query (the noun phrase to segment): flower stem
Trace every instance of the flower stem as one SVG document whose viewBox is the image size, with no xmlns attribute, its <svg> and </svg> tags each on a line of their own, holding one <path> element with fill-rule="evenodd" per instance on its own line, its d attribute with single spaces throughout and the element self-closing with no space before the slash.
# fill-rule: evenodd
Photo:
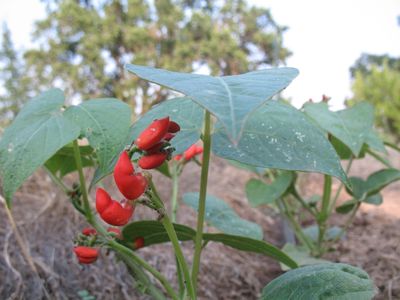
<svg viewBox="0 0 400 300">
<path fill-rule="evenodd" d="M 205 116 L 204 124 L 203 141 L 203 160 L 201 174 L 199 201 L 198 212 L 197 227 L 195 239 L 195 251 L 193 260 L 192 273 L 192 279 L 195 289 L 197 289 L 197 281 L 199 270 L 200 264 L 200 260 L 202 248 L 203 230 L 205 214 L 208 174 L 210 157 L 211 145 L 211 117 L 210 112 L 206 111 Z"/>
<path fill-rule="evenodd" d="M 141 266 L 146 270 L 150 272 L 163 286 L 172 299 L 177 300 L 179 299 L 174 290 L 165 277 L 151 266 L 145 261 L 141 258 L 133 253 L 130 249 L 124 246 L 113 240 L 109 240 L 108 245 L 111 248 L 118 253 L 119 253 L 124 256 L 125 256 L 131 260 L 135 263 Z"/>
<path fill-rule="evenodd" d="M 89 223 L 92 223 L 93 219 L 93 214 L 90 207 L 88 195 L 85 178 L 83 173 L 83 169 L 82 165 L 81 156 L 79 148 L 78 142 L 79 141 L 75 140 L 73 142 L 74 156 L 78 173 L 79 174 L 80 188 L 82 194 L 83 202 L 83 206 L 85 213 L 86 218 Z"/>
</svg>

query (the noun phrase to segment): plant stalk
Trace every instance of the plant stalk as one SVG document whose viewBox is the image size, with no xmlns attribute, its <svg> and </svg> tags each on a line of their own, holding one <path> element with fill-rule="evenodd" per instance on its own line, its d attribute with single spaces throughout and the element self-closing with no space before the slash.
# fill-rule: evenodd
<svg viewBox="0 0 400 300">
<path fill-rule="evenodd" d="M 80 188 L 82 194 L 83 202 L 83 206 L 85 213 L 86 218 L 89 223 L 92 223 L 94 218 L 93 219 L 93 214 L 91 210 L 86 185 L 85 177 L 84 177 L 82 164 L 80 152 L 78 142 L 79 141 L 75 140 L 73 142 L 74 156 L 79 176 Z"/>
<path fill-rule="evenodd" d="M 200 260 L 202 248 L 203 230 L 205 214 L 206 200 L 208 178 L 208 174 L 210 158 L 211 146 L 211 117 L 210 113 L 206 109 L 205 116 L 204 124 L 203 141 L 203 160 L 201 172 L 201 177 L 199 199 L 198 212 L 197 227 L 195 239 L 195 249 L 193 261 L 192 272 L 192 279 L 194 286 L 195 290 L 197 290 L 197 281 L 200 265 Z"/>
</svg>

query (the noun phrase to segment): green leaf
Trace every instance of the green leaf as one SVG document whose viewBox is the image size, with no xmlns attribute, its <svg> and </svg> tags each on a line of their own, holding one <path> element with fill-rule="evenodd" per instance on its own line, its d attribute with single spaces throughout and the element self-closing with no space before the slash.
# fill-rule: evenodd
<svg viewBox="0 0 400 300">
<path fill-rule="evenodd" d="M 247 198 L 252 206 L 254 207 L 265 204 L 269 204 L 280 198 L 286 192 L 290 185 L 293 180 L 293 176 L 292 172 L 285 171 L 280 174 L 276 178 L 272 183 L 268 184 L 260 180 L 256 179 L 251 179 L 247 182 L 246 187 L 246 194 Z"/>
<path fill-rule="evenodd" d="M 336 212 L 342 214 L 346 214 L 352 211 L 355 206 L 358 202 L 359 201 L 355 199 L 351 199 L 343 203 L 337 207 L 336 208 Z"/>
<path fill-rule="evenodd" d="M 370 204 L 377 205 L 381 205 L 383 202 L 383 198 L 381 194 L 378 193 L 367 197 L 363 202 Z"/>
<path fill-rule="evenodd" d="M 37 168 L 41 166 L 62 147 L 75 139 L 79 136 L 79 127 L 69 120 L 64 115 L 64 96 L 62 91 L 58 89 L 52 89 L 32 99 L 25 105 L 11 125 L 5 130 L 0 143 L 0 171 L 3 182 L 3 189 L 5 198 L 9 207 L 11 205 L 12 197 L 14 193 L 20 186 Z"/>
<path fill-rule="evenodd" d="M 150 246 L 156 244 L 168 242 L 170 241 L 167 233 L 162 223 L 155 221 L 145 220 L 147 221 L 139 221 L 131 223 L 125 226 L 122 231 L 123 237 L 123 243 L 128 246 L 132 248 L 135 239 L 139 237 L 144 237 L 144 246 Z M 196 232 L 192 229 L 184 225 L 174 224 L 174 228 L 179 240 L 182 241 L 194 240 Z"/>
<path fill-rule="evenodd" d="M 210 241 L 219 242 L 236 249 L 243 251 L 257 253 L 265 255 L 285 264 L 291 268 L 296 268 L 297 264 L 287 255 L 279 249 L 272 245 L 266 242 L 246 237 L 224 234 L 215 234 L 203 233 L 203 241 Z M 133 241 L 139 237 L 144 237 L 144 246 L 148 246 L 161 243 L 169 242 L 168 234 L 162 224 L 156 221 L 138 221 L 129 224 L 123 228 L 122 232 L 123 236 L 123 241 L 120 242 L 129 247 L 133 248 Z M 192 228 L 179 224 L 173 224 L 179 240 L 184 241 L 194 240 L 196 233 Z"/>
<path fill-rule="evenodd" d="M 375 288 L 373 283 L 366 272 L 358 268 L 346 264 L 338 263 L 326 263 L 302 267 L 294 270 L 289 271 L 270 282 L 263 290 L 261 298 L 263 300 L 334 300 L 365 300 L 372 299 L 375 293 Z"/>
<path fill-rule="evenodd" d="M 138 120 L 138 121 L 134 123 L 131 129 L 128 142 L 129 144 L 137 138 L 137 137 L 153 120 L 169 116 L 171 120 L 175 121 L 179 124 L 181 129 L 171 141 L 171 145 L 175 148 L 174 154 L 179 154 L 183 152 L 193 144 L 199 140 L 201 134 L 204 115 L 204 109 L 186 97 L 181 97 L 167 100 L 155 106 Z"/>
<path fill-rule="evenodd" d="M 292 107 L 283 103 L 274 101 L 269 101 L 257 110 L 246 123 L 242 137 L 237 145 L 233 145 L 225 132 L 221 127 L 217 128 L 213 136 L 212 148 L 215 154 L 221 157 L 239 161 L 243 163 L 260 167 L 313 172 L 318 172 L 334 176 L 347 183 L 347 178 L 340 164 L 340 161 L 334 149 L 321 131 L 307 119 L 303 113 Z"/>
<path fill-rule="evenodd" d="M 117 99 L 110 98 L 87 100 L 77 106 L 69 107 L 66 112 L 67 117 L 81 128 L 81 136 L 86 137 L 96 154 L 99 165 L 94 177 L 94 183 L 110 173 L 110 168 L 116 160 L 120 153 L 123 149 L 128 135 L 131 117 L 131 111 L 128 105 Z"/>
<path fill-rule="evenodd" d="M 231 140 L 238 141 L 240 137 L 245 121 L 249 114 L 274 95 L 285 88 L 298 75 L 298 71 L 293 68 L 279 68 L 260 70 L 239 75 L 218 77 L 195 74 L 173 72 L 161 69 L 128 64 L 126 67 L 127 70 L 148 81 L 153 82 L 182 93 L 188 96 L 193 100 L 216 116 L 226 130 Z"/>
<path fill-rule="evenodd" d="M 371 149 L 382 153 L 387 154 L 387 151 L 384 144 L 382 140 L 378 135 L 377 133 L 372 130 L 370 131 L 369 131 L 366 137 L 365 142 L 370 148 Z"/>
<path fill-rule="evenodd" d="M 211 195 L 207 195 L 206 200 L 205 221 L 222 232 L 234 235 L 250 237 L 256 239 L 263 239 L 263 233 L 261 227 L 257 224 L 241 218 L 236 213 L 229 205 L 222 200 Z M 187 193 L 183 195 L 183 202 L 197 211 L 198 209 L 199 193 Z"/>
<path fill-rule="evenodd" d="M 301 267 L 301 266 L 318 264 L 328 262 L 327 260 L 315 258 L 309 254 L 309 250 L 305 247 L 299 246 L 292 245 L 294 244 L 286 243 L 282 249 L 283 253 L 284 252 L 289 256 Z M 290 269 L 285 265 L 283 264 L 280 264 L 281 267 L 283 271 L 286 271 Z"/>
<path fill-rule="evenodd" d="M 321 102 L 319 103 L 306 103 L 304 106 L 305 113 L 311 118 L 323 129 L 342 141 L 352 151 L 355 156 L 358 156 L 364 143 L 368 140 L 371 143 L 371 132 L 374 118 L 373 113 L 373 107 L 369 104 L 365 102 L 360 103 L 348 109 L 335 112 L 330 111 L 326 103 Z"/>
<path fill-rule="evenodd" d="M 57 177 L 62 178 L 66 175 L 77 170 L 76 165 L 73 148 L 70 143 L 62 148 L 48 160 L 46 161 L 45 166 L 47 169 Z M 79 149 L 80 149 L 82 164 L 83 167 L 90 167 L 94 166 L 94 162 L 91 156 L 93 153 L 93 148 L 89 146 L 80 146 Z"/>
<path fill-rule="evenodd" d="M 400 180 L 400 170 L 394 169 L 384 169 L 379 171 L 375 172 L 369 176 L 366 183 L 367 193 L 369 195 L 375 194 L 391 183 Z"/>
<path fill-rule="evenodd" d="M 400 171 L 396 169 L 385 169 L 375 172 L 368 177 L 365 182 L 362 178 L 356 177 L 350 177 L 349 179 L 352 185 L 352 189 L 351 191 L 347 189 L 347 191 L 349 194 L 354 196 L 357 200 L 369 203 L 378 205 L 382 203 L 382 200 L 380 196 L 375 196 L 378 192 L 391 183 L 395 181 L 400 180 Z M 374 195 L 375 197 L 370 198 Z"/>
<path fill-rule="evenodd" d="M 209 241 L 219 242 L 230 247 L 243 251 L 257 253 L 265 255 L 270 257 L 286 265 L 291 268 L 297 268 L 298 266 L 296 262 L 292 260 L 289 256 L 274 246 L 264 241 L 252 239 L 247 237 L 239 236 L 224 234 L 210 234 L 206 233 L 208 234 L 204 234 L 204 240 Z"/>
<path fill-rule="evenodd" d="M 261 175 L 265 173 L 265 168 L 261 168 L 243 163 L 239 162 L 240 161 L 230 160 L 226 159 L 227 162 L 233 166 L 237 168 L 252 172 Z"/>
</svg>

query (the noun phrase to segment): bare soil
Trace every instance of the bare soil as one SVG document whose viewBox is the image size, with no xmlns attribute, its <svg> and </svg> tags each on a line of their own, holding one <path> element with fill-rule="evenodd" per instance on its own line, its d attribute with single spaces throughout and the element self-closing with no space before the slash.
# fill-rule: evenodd
<svg viewBox="0 0 400 300">
<path fill-rule="evenodd" d="M 80 299 L 77 292 L 86 290 L 97 299 L 150 299 L 135 290 L 134 283 L 122 263 L 116 261 L 112 253 L 102 253 L 101 257 L 95 264 L 83 267 L 77 263 L 72 251 L 74 237 L 86 224 L 82 217 L 76 212 L 61 191 L 54 187 L 44 172 L 37 172 L 16 194 L 13 209 L 14 216 L 39 275 L 34 274 L 22 256 L 3 206 L 0 207 L 0 299 Z M 329 253 L 326 258 L 336 261 L 345 262 L 365 269 L 373 279 L 378 289 L 377 299 L 400 299 L 400 184 L 394 184 L 383 190 L 384 204 L 379 207 L 368 205 L 363 206 L 345 239 L 339 242 L 335 252 Z M 215 243 L 210 243 L 203 253 L 199 292 L 201 299 L 257 299 L 263 287 L 270 281 L 281 273 L 279 265 L 271 259 L 258 255 L 243 253 Z M 258 223 L 263 227 L 265 240 L 278 246 L 283 246 L 280 218 L 268 209 L 253 209 L 248 205 L 244 192 L 244 186 L 247 180 L 254 176 L 243 170 L 239 170 L 214 157 L 210 173 L 209 193 L 224 199 L 244 218 Z M 137 252 L 170 279 L 175 280 L 175 264 L 170 245 L 165 244 L 142 249 Z M 193 164 L 187 166 L 182 177 L 181 192 L 198 191 L 199 168 Z M 384 166 L 369 158 L 354 164 L 352 175 L 363 176 Z M 320 175 L 313 174 L 303 177 L 303 193 L 310 194 L 320 191 L 322 180 Z M 180 222 L 191 226 L 195 226 L 195 214 L 191 208 L 181 206 L 178 217 Z M 155 175 L 163 198 L 168 200 L 171 190 L 169 180 L 161 176 Z M 156 217 L 153 213 L 142 207 L 138 207 L 134 219 L 147 219 Z M 104 185 L 117 196 L 112 180 L 106 179 Z M 189 256 L 193 251 L 193 243 L 184 243 L 184 251 Z M 392 155 L 392 162 L 400 169 L 400 156 Z M 340 225 L 344 218 L 336 217 L 333 222 Z M 341 201 L 349 198 L 344 191 L 341 195 Z M 69 176 L 68 181 L 73 182 L 74 178 Z"/>
</svg>

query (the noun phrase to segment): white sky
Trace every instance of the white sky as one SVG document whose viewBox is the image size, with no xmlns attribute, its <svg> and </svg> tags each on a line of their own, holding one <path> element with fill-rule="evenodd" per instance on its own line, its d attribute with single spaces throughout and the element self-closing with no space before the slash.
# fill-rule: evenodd
<svg viewBox="0 0 400 300">
<path fill-rule="evenodd" d="M 400 58 L 400 27 L 396 18 L 400 15 L 400 0 L 300 0 L 248 0 L 251 3 L 270 8 L 273 16 L 278 23 L 290 27 L 284 37 L 284 45 L 293 52 L 293 56 L 286 62 L 288 66 L 295 67 L 300 70 L 300 75 L 285 91 L 284 95 L 291 98 L 297 106 L 310 98 L 320 100 L 322 93 L 331 96 L 335 106 L 339 108 L 345 97 L 351 96 L 350 85 L 349 68 L 363 52 L 375 54 L 389 54 Z M 43 4 L 38 0 L 0 0 L 0 23 L 6 21 L 13 34 L 13 41 L 20 50 L 31 46 L 30 36 L 34 20 L 45 17 Z"/>
</svg>

